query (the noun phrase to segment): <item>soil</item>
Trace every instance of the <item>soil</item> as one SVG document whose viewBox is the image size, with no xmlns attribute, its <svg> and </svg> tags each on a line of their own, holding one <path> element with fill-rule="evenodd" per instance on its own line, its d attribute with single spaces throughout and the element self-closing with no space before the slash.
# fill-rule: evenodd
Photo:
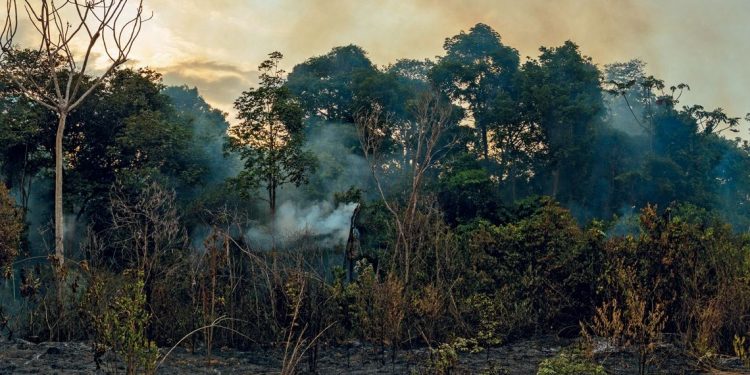
<svg viewBox="0 0 750 375">
<path fill-rule="evenodd" d="M 0 374 L 95 374 L 124 373 L 125 367 L 111 353 L 104 355 L 102 367 L 97 369 L 90 344 L 78 342 L 45 342 L 37 344 L 18 339 L 10 341 L 0 341 Z M 372 347 L 354 343 L 351 347 L 322 348 L 319 357 L 317 374 L 424 374 L 431 372 L 424 367 L 429 361 L 429 351 L 425 348 L 399 351 L 395 358 Z M 566 347 L 573 345 L 574 341 L 549 337 L 538 337 L 487 350 L 476 354 L 461 354 L 459 367 L 451 374 L 535 374 L 539 363 L 545 359 L 554 356 Z M 158 374 L 278 374 L 283 353 L 275 350 L 257 350 L 249 352 L 241 352 L 224 348 L 215 349 L 209 366 L 205 355 L 193 354 L 182 348 L 176 348 L 157 370 Z M 673 347 L 665 346 L 658 351 L 648 373 L 658 374 L 750 374 L 742 369 L 742 362 L 736 358 L 722 358 L 714 361 L 715 369 L 708 370 L 701 366 L 692 358 L 682 355 Z M 636 357 L 632 352 L 609 350 L 598 352 L 597 358 L 605 367 L 609 374 L 637 374 Z M 310 374 L 305 356 L 299 366 L 301 374 Z"/>
</svg>

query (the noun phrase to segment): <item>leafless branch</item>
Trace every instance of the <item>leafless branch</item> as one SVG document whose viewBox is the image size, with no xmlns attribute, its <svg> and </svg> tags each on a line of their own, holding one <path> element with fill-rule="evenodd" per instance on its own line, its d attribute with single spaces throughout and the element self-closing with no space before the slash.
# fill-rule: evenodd
<svg viewBox="0 0 750 375">
<path fill-rule="evenodd" d="M 20 86 L 23 94 L 35 101 L 44 103 L 47 108 L 51 107 L 67 113 L 78 107 L 104 80 L 111 73 L 126 62 L 136 40 L 140 34 L 143 23 L 149 20 L 151 16 L 144 15 L 143 0 L 64 0 L 56 2 L 52 0 L 42 0 L 38 3 L 28 0 L 24 0 L 23 6 L 28 22 L 39 37 L 39 43 L 35 50 L 45 57 L 46 67 L 44 74 L 52 82 L 53 95 L 46 92 L 49 88 L 45 86 L 27 84 L 33 78 L 20 69 L 13 70 L 16 75 L 21 75 L 13 81 Z M 0 51 L 5 62 L 12 65 L 21 63 L 15 41 L 18 29 L 18 0 L 6 0 L 6 18 L 0 33 Z M 103 73 L 82 91 L 93 55 L 97 48 L 111 60 Z M 66 73 L 65 82 L 60 82 L 59 77 L 60 73 Z M 78 52 L 76 46 L 85 46 Z"/>
<path fill-rule="evenodd" d="M 435 91 L 429 90 L 418 96 L 412 111 L 413 118 L 395 121 L 393 116 L 385 113 L 381 106 L 375 105 L 370 109 L 358 113 L 355 117 L 359 139 L 364 155 L 370 166 L 375 183 L 386 209 L 391 213 L 396 227 L 397 236 L 394 248 L 395 258 L 401 258 L 405 282 L 408 284 L 411 259 L 411 251 L 417 239 L 416 229 L 417 213 L 425 174 L 434 164 L 437 159 L 438 153 L 446 150 L 445 146 L 441 145 L 443 135 L 451 123 L 452 106 Z M 387 136 L 386 128 L 392 130 L 391 140 L 399 146 L 402 158 L 400 168 L 410 179 L 410 189 L 406 192 L 405 207 L 401 210 L 387 197 L 381 180 L 382 170 L 385 163 L 382 146 Z"/>
</svg>

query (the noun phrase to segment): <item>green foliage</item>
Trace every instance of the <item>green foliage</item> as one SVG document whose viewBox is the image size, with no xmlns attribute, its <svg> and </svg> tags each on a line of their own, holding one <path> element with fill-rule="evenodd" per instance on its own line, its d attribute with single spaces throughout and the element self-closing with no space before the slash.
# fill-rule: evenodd
<svg viewBox="0 0 750 375">
<path fill-rule="evenodd" d="M 120 289 L 114 290 L 104 285 L 104 279 L 94 279 L 89 291 L 89 300 L 104 298 L 111 298 L 109 302 L 98 302 L 106 304 L 101 312 L 89 315 L 95 334 L 95 344 L 113 351 L 122 359 L 126 366 L 128 374 L 145 373 L 154 373 L 159 354 L 156 344 L 147 338 L 147 330 L 151 316 L 146 309 L 146 299 L 143 276 L 141 272 L 130 271 L 126 274 Z"/>
<path fill-rule="evenodd" d="M 274 52 L 259 67 L 261 74 L 259 88 L 245 91 L 235 104 L 241 124 L 230 129 L 229 149 L 237 152 L 244 163 L 244 168 L 234 180 L 238 187 L 246 194 L 252 195 L 257 187 L 264 187 L 268 193 L 268 200 L 272 215 L 275 210 L 277 188 L 290 182 L 298 186 L 306 183 L 310 172 L 314 167 L 314 157 L 302 149 L 303 144 L 302 121 L 303 112 L 297 101 L 283 84 L 283 72 L 278 65 L 282 57 L 280 53 Z"/>
<path fill-rule="evenodd" d="M 457 366 L 459 358 L 456 349 L 451 344 L 441 344 L 438 348 L 431 350 L 430 355 L 432 359 L 428 371 L 433 374 L 440 375 L 445 375 L 450 374 L 453 369 Z"/>
<path fill-rule="evenodd" d="M 468 298 L 463 304 L 467 310 L 476 312 L 474 316 L 469 315 L 472 328 L 476 330 L 474 334 L 478 343 L 484 347 L 493 347 L 502 344 L 509 331 L 520 326 L 525 326 L 524 322 L 517 322 L 518 318 L 529 313 L 527 307 L 522 305 L 522 311 L 514 311 L 509 314 L 504 310 L 510 304 L 518 306 L 516 301 L 503 300 L 499 295 L 495 300 L 484 294 L 475 294 Z"/>
<path fill-rule="evenodd" d="M 98 230 L 107 225 L 108 193 L 118 181 L 160 180 L 171 187 L 185 190 L 203 182 L 210 167 L 203 159 L 202 147 L 193 146 L 193 136 L 196 130 L 174 110 L 169 97 L 164 94 L 160 73 L 147 69 L 132 70 L 124 69 L 116 72 L 76 111 L 70 115 L 67 144 L 64 149 L 77 151 L 69 157 L 70 165 L 66 171 L 66 198 L 70 205 L 76 207 L 78 214 L 87 214 Z"/>
<path fill-rule="evenodd" d="M 353 283 L 345 284 L 346 274 L 346 270 L 340 267 L 337 267 L 333 269 L 334 277 L 330 292 L 334 307 L 332 319 L 339 323 L 333 328 L 336 332 L 335 337 L 342 341 L 353 339 L 359 334 L 357 320 L 357 285 Z"/>
<path fill-rule="evenodd" d="M 601 261 L 598 245 L 601 235 L 596 231 L 582 231 L 569 212 L 550 200 L 541 200 L 541 206 L 532 209 L 525 215 L 503 226 L 495 226 L 485 222 L 478 222 L 462 228 L 465 243 L 472 258 L 472 290 L 485 294 L 474 302 L 486 301 L 480 304 L 494 313 L 488 313 L 502 318 L 502 326 L 507 334 L 529 326 L 543 327 L 553 324 L 575 323 L 590 311 Z M 515 209 L 522 214 L 523 205 Z"/>
<path fill-rule="evenodd" d="M 491 129 L 499 128 L 511 122 L 510 117 L 514 111 L 514 104 L 511 98 L 514 90 L 512 84 L 519 66 L 519 52 L 513 48 L 503 45 L 499 34 L 489 26 L 481 23 L 471 28 L 468 34 L 463 32 L 445 40 L 444 47 L 446 54 L 432 71 L 432 79 L 454 99 L 467 103 L 477 125 L 479 144 L 482 157 L 487 160 L 490 148 L 488 134 Z"/>
<path fill-rule="evenodd" d="M 589 57 L 582 56 L 576 43 L 567 40 L 562 46 L 553 48 L 542 47 L 538 60 L 529 61 L 523 66 L 521 99 L 528 108 L 524 109 L 535 123 L 539 124 L 547 150 L 544 156 L 538 157 L 542 163 L 536 178 L 546 187 L 546 193 L 564 202 L 571 200 L 581 201 L 580 181 L 588 180 L 587 172 L 591 170 L 588 164 L 593 159 L 591 155 L 596 117 L 603 108 L 598 70 Z"/>
<path fill-rule="evenodd" d="M 440 179 L 438 197 L 447 222 L 452 223 L 465 223 L 479 217 L 495 221 L 497 217 L 499 208 L 496 200 L 491 198 L 496 195 L 495 190 L 495 185 L 492 181 L 489 173 L 485 169 L 477 168 L 473 169 L 460 169 L 447 174 Z"/>
<path fill-rule="evenodd" d="M 433 61 L 400 60 L 388 66 L 376 67 L 359 46 L 342 46 L 295 66 L 287 80 L 279 66 L 282 56 L 276 52 L 260 65 L 260 84 L 235 100 L 239 124 L 229 127 L 224 113 L 211 107 L 194 88 L 163 86 L 160 74 L 149 69 L 115 71 L 70 118 L 65 140 L 66 211 L 91 230 L 78 249 L 71 243 L 67 283 L 55 290 L 49 269 L 38 265 L 20 272 L 21 295 L 29 309 L 25 332 L 46 337 L 93 338 L 118 353 L 133 371 L 150 371 L 157 354 L 153 343 L 173 345 L 191 331 L 202 332 L 188 343 L 242 348 L 288 342 L 288 347 L 310 344 L 310 372 L 315 372 L 318 341 L 345 345 L 361 339 L 396 352 L 401 345 L 434 347 L 429 372 L 457 372 L 460 353 L 505 344 L 530 332 L 575 333 L 578 326 L 640 351 L 641 369 L 662 340 L 673 339 L 705 359 L 733 351 L 745 358 L 750 306 L 750 236 L 742 233 L 750 226 L 750 144 L 721 137 L 722 131 L 736 131 L 740 121 L 720 109 L 678 106 L 685 84 L 672 87 L 647 74 L 642 61 L 615 64 L 602 71 L 572 42 L 541 50 L 537 58 L 520 65 L 520 55 L 489 26 L 478 24 L 445 40 L 445 55 Z M 18 210 L 4 185 L 0 185 L 0 266 L 7 277 L 20 250 L 24 218 L 32 226 L 44 222 L 45 196 L 56 119 L 20 95 L 7 80 L 10 67 L 4 65 L 0 73 L 0 174 L 18 198 Z M 270 253 L 253 248 L 251 236 L 267 215 L 249 200 L 265 189 L 272 214 L 282 187 L 297 204 L 332 199 L 335 205 L 356 202 L 360 207 L 353 224 L 359 234 L 358 269 L 349 276 L 340 266 L 341 246 L 310 237 Z M 429 89 L 456 105 L 422 175 L 413 173 L 426 151 L 417 148 L 425 134 L 406 134 L 419 122 L 414 113 L 416 99 Z M 385 116 L 368 130 L 383 141 L 375 158 L 364 159 L 354 118 L 364 110 L 378 108 Z M 578 354 L 565 352 L 543 363 L 538 373 L 604 373 Z M 86 289 L 82 312 L 90 320 L 92 332 L 83 331 L 68 311 Z M 29 70 L 39 69 L 46 58 L 26 51 L 22 57 Z M 371 168 L 383 169 L 380 187 L 372 184 Z M 79 270 L 90 266 L 95 276 L 85 283 Z M 324 223 L 348 228 L 348 216 Z M 56 302 L 54 291 L 69 292 L 70 299 Z M 299 352 L 287 364 L 300 362 Z"/>
<path fill-rule="evenodd" d="M 563 351 L 555 357 L 544 360 L 538 367 L 537 375 L 605 375 L 607 374 L 603 367 L 593 362 L 578 352 Z"/>
<path fill-rule="evenodd" d="M 295 67 L 289 75 L 287 85 L 290 91 L 299 98 L 306 117 L 319 117 L 328 120 L 352 123 L 357 107 L 356 103 L 355 82 L 376 72 L 375 66 L 371 62 L 362 48 L 354 45 L 350 45 L 335 48 L 326 55 L 311 58 Z"/>
</svg>

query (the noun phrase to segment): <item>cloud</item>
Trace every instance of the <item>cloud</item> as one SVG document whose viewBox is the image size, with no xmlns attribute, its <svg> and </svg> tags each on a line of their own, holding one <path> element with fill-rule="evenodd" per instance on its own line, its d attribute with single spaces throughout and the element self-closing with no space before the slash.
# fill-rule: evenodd
<svg viewBox="0 0 750 375">
<path fill-rule="evenodd" d="M 156 68 L 156 70 L 162 73 L 166 84 L 171 85 L 185 85 L 198 87 L 203 97 L 211 104 L 225 112 L 230 113 L 229 119 L 230 123 L 234 118 L 233 102 L 244 90 L 257 85 L 259 73 L 254 70 L 250 70 L 231 64 L 205 60 L 180 61 L 170 65 Z"/>
</svg>

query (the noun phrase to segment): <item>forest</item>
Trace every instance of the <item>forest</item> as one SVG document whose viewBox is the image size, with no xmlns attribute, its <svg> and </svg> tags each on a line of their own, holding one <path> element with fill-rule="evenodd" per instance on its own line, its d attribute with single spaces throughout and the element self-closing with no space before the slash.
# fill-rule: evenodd
<svg viewBox="0 0 750 375">
<path fill-rule="evenodd" d="M 54 2 L 44 1 L 37 15 L 42 47 L 25 47 L 13 38 L 17 21 L 9 16 L 1 37 L 0 108 L 0 333 L 5 341 L 85 343 L 90 350 L 84 360 L 105 373 L 162 373 L 179 350 L 192 353 L 208 370 L 222 360 L 224 351 L 273 353 L 268 374 L 329 373 L 318 364 L 333 350 L 372 352 L 385 373 L 446 374 L 514 372 L 490 360 L 491 350 L 538 337 L 560 337 L 565 347 L 533 364 L 537 374 L 672 373 L 661 367 L 666 358 L 683 357 L 697 374 L 725 368 L 730 357 L 739 369 L 750 367 L 750 145 L 740 127 L 750 119 L 680 101 L 691 86 L 654 77 L 641 59 L 599 66 L 573 42 L 539 48 L 537 56 L 524 58 L 501 38 L 502 31 L 480 23 L 445 37 L 443 55 L 423 60 L 401 59 L 379 67 L 359 45 L 341 45 L 283 69 L 284 55 L 270 51 L 258 68 L 259 80 L 235 99 L 236 119 L 208 104 L 197 87 L 166 85 L 159 70 L 125 62 L 146 15 L 140 13 L 112 27 L 121 0 L 102 0 L 103 7 L 67 2 L 80 16 L 105 14 L 80 30 L 92 42 L 82 58 L 66 44 L 68 35 Z M 109 70 L 86 69 L 91 47 L 112 38 Z M 480 369 L 466 367 L 465 356 L 488 354 Z M 389 366 L 413 356 L 408 371 Z M 625 353 L 627 369 L 617 368 L 617 353 Z"/>
</svg>

